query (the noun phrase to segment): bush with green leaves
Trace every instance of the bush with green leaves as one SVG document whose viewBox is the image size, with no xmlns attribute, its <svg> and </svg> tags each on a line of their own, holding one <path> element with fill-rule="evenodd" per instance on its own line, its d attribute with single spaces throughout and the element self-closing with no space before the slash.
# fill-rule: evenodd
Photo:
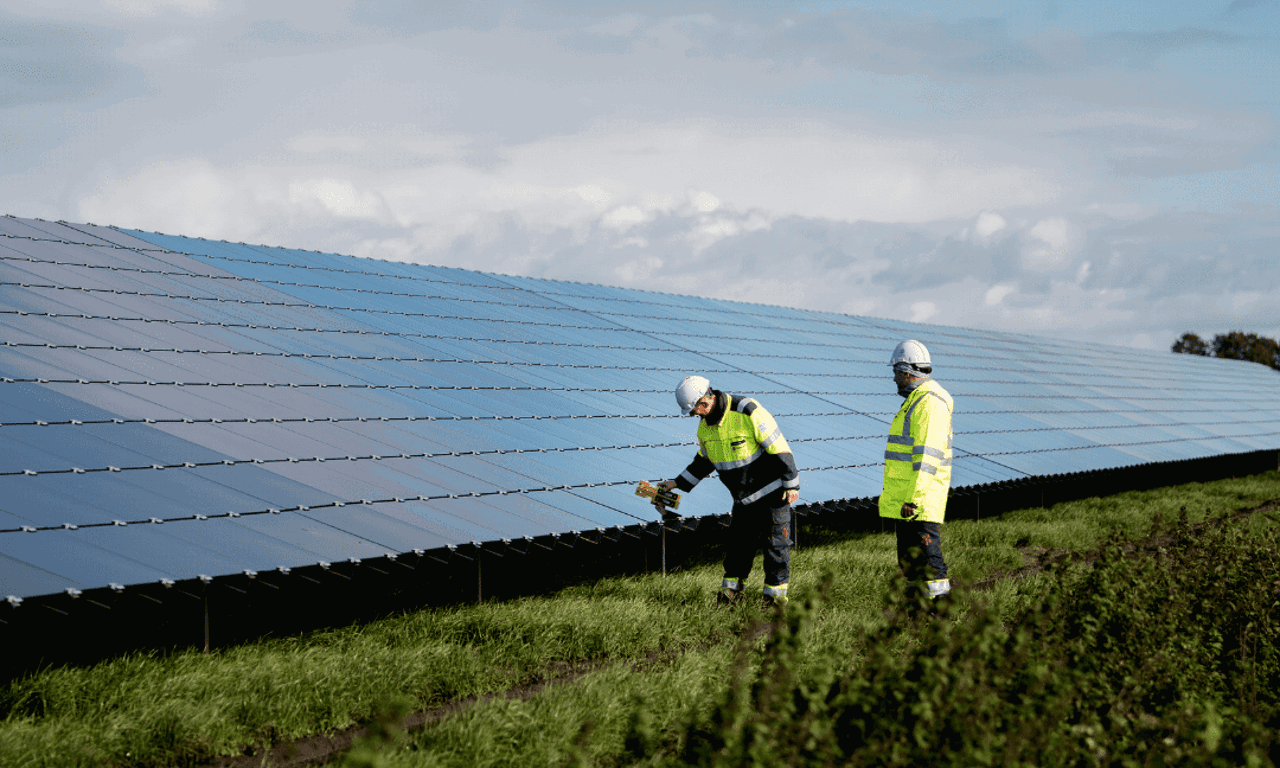
<svg viewBox="0 0 1280 768">
<path fill-rule="evenodd" d="M 693 718 L 675 742 L 667 744 L 638 728 L 628 741 L 633 757 L 658 764 L 827 766 L 844 764 L 965 766 L 1188 765 L 1276 765 L 1280 760 L 1280 542 L 1275 529 L 1236 523 L 1191 527 L 1183 516 L 1177 524 L 1155 530 L 1149 552 L 1113 540 L 1093 562 L 1062 566 L 1010 616 L 1002 617 L 976 606 L 961 622 L 950 620 L 951 605 L 913 597 L 903 581 L 892 588 L 885 604 L 886 622 L 867 639 L 862 660 L 843 672 L 799 663 L 807 627 L 822 614 L 821 596 L 778 617 L 755 672 L 749 673 L 751 653 L 742 652 L 736 678 L 709 718 Z"/>
</svg>

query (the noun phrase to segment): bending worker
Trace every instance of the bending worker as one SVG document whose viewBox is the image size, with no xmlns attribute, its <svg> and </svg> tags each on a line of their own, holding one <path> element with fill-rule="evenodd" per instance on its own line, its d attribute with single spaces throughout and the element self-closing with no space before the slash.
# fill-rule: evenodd
<svg viewBox="0 0 1280 768">
<path fill-rule="evenodd" d="M 680 383 L 674 394 L 683 414 L 701 418 L 697 433 L 700 446 L 698 454 L 678 478 L 661 482 L 660 487 L 690 491 L 715 469 L 734 500 L 729 529 L 728 549 L 724 562 L 724 576 L 717 602 L 733 605 L 741 598 L 757 549 L 763 548 L 765 577 L 763 593 L 766 606 L 786 603 L 789 575 L 791 506 L 798 499 L 798 472 L 791 450 L 772 416 L 754 399 L 715 391 L 703 376 L 689 376 Z"/>
<path fill-rule="evenodd" d="M 920 341 L 908 340 L 898 344 L 892 354 L 890 363 L 899 394 L 905 398 L 891 425 L 885 456 L 884 484 L 879 503 L 880 517 L 894 520 L 899 564 L 910 582 L 925 581 L 929 596 L 935 599 L 951 592 L 941 545 L 941 533 L 951 476 L 953 398 L 931 377 L 932 365 L 928 351 Z"/>
</svg>

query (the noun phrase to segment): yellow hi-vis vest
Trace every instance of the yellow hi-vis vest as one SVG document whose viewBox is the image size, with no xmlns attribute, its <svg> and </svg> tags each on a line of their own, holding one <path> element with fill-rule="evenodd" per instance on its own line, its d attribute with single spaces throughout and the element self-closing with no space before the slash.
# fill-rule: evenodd
<svg viewBox="0 0 1280 768">
<path fill-rule="evenodd" d="M 789 445 L 772 415 L 753 398 L 719 393 L 716 409 L 723 408 L 723 415 L 716 424 L 709 424 L 706 416 L 700 421 L 698 430 L 699 450 L 692 463 L 676 479 L 678 488 L 687 492 L 715 470 L 735 501 L 741 504 L 750 504 L 777 493 L 777 503 L 781 507 L 781 490 L 799 489 L 798 473 Z"/>
<path fill-rule="evenodd" d="M 918 511 L 915 521 L 943 523 L 951 476 L 952 458 L 952 424 L 953 398 L 936 382 L 929 379 L 923 382 L 906 398 L 892 423 L 885 453 L 884 483 L 879 503 L 880 517 L 902 519 L 901 509 L 904 503 L 913 503 Z"/>
</svg>

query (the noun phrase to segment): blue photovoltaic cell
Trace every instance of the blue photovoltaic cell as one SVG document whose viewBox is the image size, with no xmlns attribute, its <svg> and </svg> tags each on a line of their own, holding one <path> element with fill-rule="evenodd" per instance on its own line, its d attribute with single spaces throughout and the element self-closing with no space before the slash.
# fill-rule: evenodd
<svg viewBox="0 0 1280 768">
<path fill-rule="evenodd" d="M 26 560 L 7 555 L 0 547 L 0 573 L 4 574 L 7 593 L 13 595 L 37 595 L 54 593 L 77 587 L 76 583 L 66 577 L 32 564 Z"/>
<path fill-rule="evenodd" d="M 954 485 L 967 485 L 1280 447 L 1280 387 L 1274 374 L 1234 361 L 1171 355 L 999 333 L 546 280 L 81 225 L 0 218 L 0 398 L 0 595 L 31 596 L 64 590 L 304 565 L 459 544 L 636 525 L 654 520 L 653 508 L 634 496 L 634 482 L 678 475 L 696 453 L 696 421 L 677 416 L 671 389 L 687 374 L 706 374 L 720 390 L 757 398 L 777 419 L 801 467 L 802 503 L 878 495 L 886 430 L 899 405 L 886 360 L 896 341 L 912 336 L 930 345 L 940 382 L 956 396 Z M 710 478 L 682 501 L 681 513 L 695 517 L 727 513 L 731 501 L 721 484 Z"/>
<path fill-rule="evenodd" d="M 112 583 L 126 584 L 157 581 L 162 578 L 171 578 L 170 574 L 162 569 L 129 557 L 116 548 L 107 549 L 81 540 L 74 536 L 80 531 L 48 531 L 31 534 L 0 536 L 0 554 L 55 574 L 78 588 L 106 586 Z M 6 572 L 6 590 L 9 589 Z"/>
</svg>

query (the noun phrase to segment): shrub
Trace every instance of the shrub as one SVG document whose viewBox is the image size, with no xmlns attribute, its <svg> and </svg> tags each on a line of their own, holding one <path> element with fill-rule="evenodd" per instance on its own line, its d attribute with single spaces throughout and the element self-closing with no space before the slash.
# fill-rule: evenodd
<svg viewBox="0 0 1280 768">
<path fill-rule="evenodd" d="M 709 720 L 691 721 L 677 742 L 666 747 L 680 763 L 703 766 L 872 764 L 877 765 L 1275 765 L 1280 746 L 1275 733 L 1280 724 L 1280 544 L 1274 528 L 1262 535 L 1225 521 L 1197 529 L 1187 524 L 1185 514 L 1172 528 L 1157 531 L 1148 550 L 1111 541 L 1088 567 L 1062 568 L 1005 623 L 978 605 L 960 621 L 951 619 L 952 606 L 910 597 L 905 582 L 894 583 L 885 601 L 886 623 L 865 638 L 866 653 L 854 667 L 834 674 L 819 664 L 801 664 L 807 627 L 820 615 L 825 586 L 814 600 L 794 607 L 775 622 L 753 673 L 750 652 L 742 650 L 736 675 Z M 662 761 L 662 749 L 649 734 L 630 742 L 636 757 Z"/>
</svg>

